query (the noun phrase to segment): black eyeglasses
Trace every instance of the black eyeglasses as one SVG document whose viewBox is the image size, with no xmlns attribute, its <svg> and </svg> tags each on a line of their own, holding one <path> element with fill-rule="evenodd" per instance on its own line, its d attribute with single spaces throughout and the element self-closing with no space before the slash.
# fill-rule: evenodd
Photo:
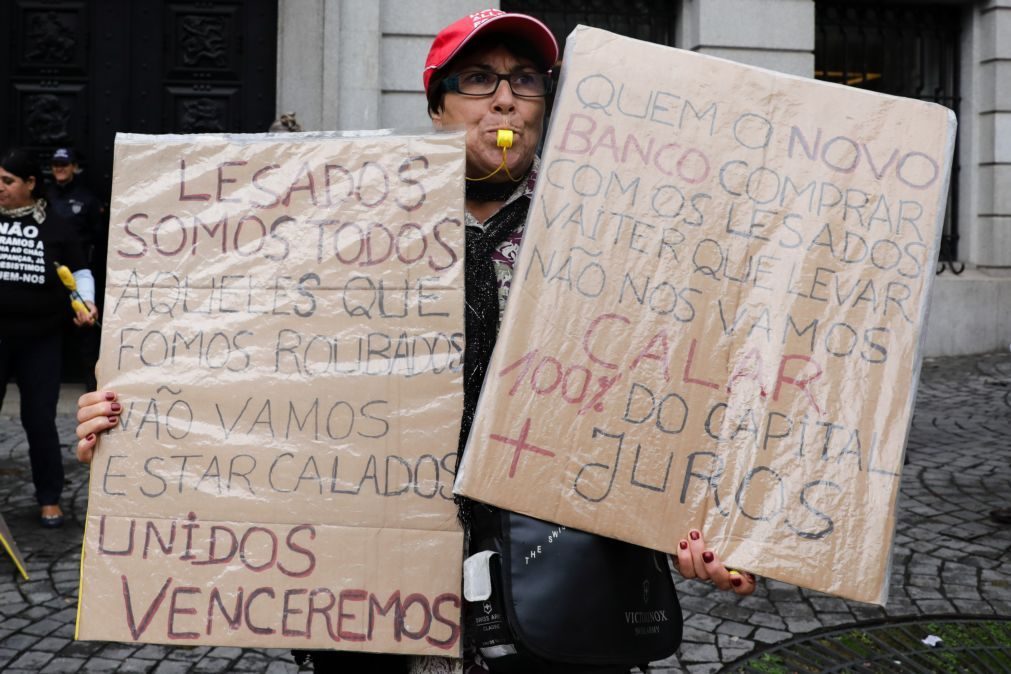
<svg viewBox="0 0 1011 674">
<path fill-rule="evenodd" d="M 485 96 L 493 94 L 498 88 L 501 81 L 507 81 L 513 94 L 519 97 L 546 97 L 552 90 L 552 81 L 549 74 L 523 71 L 501 74 L 484 70 L 472 70 L 459 73 L 448 77 L 443 81 L 442 86 L 445 91 L 470 96 Z"/>
</svg>

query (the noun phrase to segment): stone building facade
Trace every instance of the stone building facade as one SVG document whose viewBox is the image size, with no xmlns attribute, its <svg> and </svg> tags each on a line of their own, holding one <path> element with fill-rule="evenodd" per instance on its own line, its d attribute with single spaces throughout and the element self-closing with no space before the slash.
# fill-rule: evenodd
<svg viewBox="0 0 1011 674">
<path fill-rule="evenodd" d="M 276 112 L 296 111 L 305 129 L 429 128 L 419 69 L 437 29 L 465 14 L 492 6 L 540 15 L 562 40 L 578 21 L 635 37 L 806 77 L 815 77 L 948 104 L 958 115 L 959 129 L 944 245 L 934 288 L 926 341 L 926 355 L 974 353 L 1007 348 L 1011 339 L 1011 0 L 498 0 L 32 0 L 0 1 L 0 23 L 8 32 L 0 65 L 0 147 L 25 146 L 47 160 L 54 148 L 73 144 L 84 158 L 84 179 L 99 196 L 108 199 L 115 133 L 264 132 Z"/>
<path fill-rule="evenodd" d="M 942 266 L 935 280 L 924 354 L 946 355 L 1006 349 L 1011 341 L 1011 0 L 964 0 L 960 1 L 891 3 L 920 14 L 943 10 L 959 23 L 955 57 L 959 127 L 956 182 L 957 256 Z M 502 4 L 506 9 L 557 9 L 558 2 L 501 3 L 467 0 L 280 0 L 278 20 L 277 109 L 296 110 L 306 128 L 422 128 L 428 124 L 419 71 L 431 40 L 439 28 L 467 13 Z M 676 16 L 673 46 L 797 75 L 814 77 L 820 26 L 816 25 L 817 0 L 668 0 Z M 570 7 L 603 3 L 570 3 Z"/>
</svg>

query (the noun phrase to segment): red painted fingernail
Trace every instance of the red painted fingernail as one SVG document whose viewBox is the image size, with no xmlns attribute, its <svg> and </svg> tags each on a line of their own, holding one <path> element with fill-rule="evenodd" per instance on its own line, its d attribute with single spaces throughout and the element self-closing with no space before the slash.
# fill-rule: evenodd
<svg viewBox="0 0 1011 674">
<path fill-rule="evenodd" d="M 742 581 L 741 577 L 735 576 L 730 579 L 733 586 L 738 587 L 741 585 Z"/>
<path fill-rule="evenodd" d="M 709 551 L 705 551 L 702 555 L 703 561 L 708 564 L 712 562 L 714 558 L 713 552 Z"/>
<path fill-rule="evenodd" d="M 108 420 L 111 424 L 115 424 L 117 421 L 117 417 L 113 416 L 109 416 L 108 419 Z"/>
<path fill-rule="evenodd" d="M 115 402 L 110 405 L 112 412 L 119 412 L 121 409 L 121 405 Z"/>
<path fill-rule="evenodd" d="M 115 395 L 112 391 L 107 391 L 106 393 L 105 391 L 105 396 L 106 400 L 111 401 L 115 399 Z"/>
<path fill-rule="evenodd" d="M 86 439 L 89 442 L 93 442 L 96 438 L 95 434 L 92 433 L 87 436 Z"/>
<path fill-rule="evenodd" d="M 679 548 L 682 550 L 686 550 L 688 547 L 688 542 L 685 540 L 681 540 L 679 543 Z"/>
<path fill-rule="evenodd" d="M 693 540 L 697 540 L 700 538 L 700 534 L 697 530 L 694 530 L 690 531 L 690 538 Z"/>
</svg>

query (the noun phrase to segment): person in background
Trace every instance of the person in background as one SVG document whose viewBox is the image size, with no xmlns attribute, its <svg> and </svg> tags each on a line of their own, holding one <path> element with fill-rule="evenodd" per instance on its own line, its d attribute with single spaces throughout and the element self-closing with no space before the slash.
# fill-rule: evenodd
<svg viewBox="0 0 1011 674">
<path fill-rule="evenodd" d="M 104 209 L 99 199 L 79 179 L 80 168 L 76 154 L 72 148 L 57 148 L 50 159 L 53 181 L 47 188 L 46 197 L 50 210 L 63 219 L 71 222 L 75 227 L 84 252 L 86 266 L 96 272 L 96 297 L 100 299 L 104 292 L 105 251 L 107 243 L 107 229 Z M 95 367 L 99 354 L 100 330 L 96 324 L 79 331 L 70 338 L 78 343 L 86 391 L 96 390 Z"/>
<path fill-rule="evenodd" d="M 429 114 L 436 129 L 465 131 L 466 160 L 465 215 L 466 225 L 464 407 L 461 439 L 467 436 L 508 295 L 517 254 L 539 169 L 537 154 L 551 87 L 550 71 L 559 57 L 557 42 L 546 26 L 532 17 L 486 9 L 467 16 L 441 30 L 433 42 L 422 74 Z M 315 650 L 310 654 L 317 672 L 385 672 L 408 671 L 414 674 L 466 672 L 470 674 L 487 671 L 467 650 L 463 661 L 432 657 L 418 658 Z M 755 590 L 755 577 L 727 570 L 696 529 L 679 542 L 675 564 L 684 577 L 711 580 L 716 586 L 745 596 Z M 100 391 L 83 395 L 79 401 L 78 458 L 89 463 L 94 456 L 97 434 L 116 426 L 121 408 L 114 391 Z M 508 150 L 504 152 L 498 141 L 500 130 L 511 132 Z"/>
<path fill-rule="evenodd" d="M 13 376 L 20 393 L 20 418 L 28 439 L 30 460 L 42 526 L 52 529 L 63 525 L 63 514 L 59 504 L 64 482 L 63 465 L 55 419 L 61 376 L 62 328 L 68 314 L 73 313 L 74 323 L 79 326 L 94 325 L 98 314 L 94 299 L 94 280 L 89 270 L 73 224 L 52 211 L 42 196 L 44 188 L 42 172 L 30 154 L 21 150 L 12 150 L 0 155 L 0 221 L 4 234 L 0 238 L 0 361 L 0 407 L 9 381 Z M 68 293 L 57 273 L 57 264 L 67 266 L 72 272 L 85 306 L 72 310 Z"/>
<path fill-rule="evenodd" d="M 71 221 L 76 227 L 88 264 L 94 263 L 96 249 L 107 235 L 104 219 L 105 212 L 100 201 L 78 177 L 81 171 L 75 151 L 70 148 L 58 148 L 53 152 L 50 162 L 53 180 L 46 190 L 46 198 L 52 211 L 62 218 Z"/>
</svg>

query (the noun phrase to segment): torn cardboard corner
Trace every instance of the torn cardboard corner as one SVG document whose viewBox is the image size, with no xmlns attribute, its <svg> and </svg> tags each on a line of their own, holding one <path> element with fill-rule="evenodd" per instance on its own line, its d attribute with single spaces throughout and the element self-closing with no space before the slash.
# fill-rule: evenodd
<svg viewBox="0 0 1011 674">
<path fill-rule="evenodd" d="M 510 510 L 669 552 L 695 526 L 729 566 L 848 598 L 877 603 L 885 602 L 899 476 L 920 365 L 922 333 L 942 225 L 955 130 L 954 114 L 940 106 L 789 76 L 580 27 L 571 36 L 514 284 L 456 485 L 460 493 Z"/>
<path fill-rule="evenodd" d="M 77 638 L 131 642 L 323 649 L 459 656 L 463 540 L 451 494 L 462 405 L 464 136 L 456 133 L 365 137 L 120 135 L 116 147 L 100 383 L 118 394 L 123 410 L 117 429 L 102 436 L 92 467 Z"/>
</svg>

